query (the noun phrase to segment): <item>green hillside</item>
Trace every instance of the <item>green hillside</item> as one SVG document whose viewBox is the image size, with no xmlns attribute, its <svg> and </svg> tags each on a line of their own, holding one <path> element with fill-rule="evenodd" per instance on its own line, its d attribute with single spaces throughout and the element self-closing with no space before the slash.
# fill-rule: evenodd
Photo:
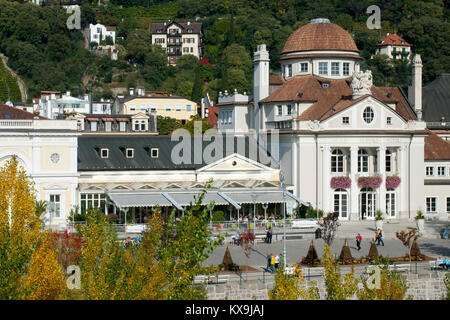
<svg viewBox="0 0 450 320">
<path fill-rule="evenodd" d="M 9 100 L 15 102 L 21 102 L 21 95 L 19 87 L 17 83 L 17 79 L 8 71 L 4 65 L 2 60 L 0 58 L 0 102 L 5 102 Z"/>
<path fill-rule="evenodd" d="M 372 0 L 184 0 L 112 0 L 98 4 L 98 0 L 83 0 L 81 7 L 81 22 L 83 28 L 97 22 L 117 28 L 117 46 L 119 50 L 119 62 L 93 56 L 84 46 L 82 33 L 78 30 L 68 30 L 65 25 L 68 14 L 56 4 L 41 7 L 16 1 L 0 0 L 0 51 L 9 57 L 9 65 L 26 83 L 31 97 L 40 90 L 69 90 L 75 94 L 91 92 L 97 97 L 113 97 L 112 88 L 144 86 L 148 90 L 166 90 L 198 101 L 208 91 L 212 99 L 216 98 L 217 92 L 227 90 L 252 91 L 252 56 L 257 44 L 265 43 L 270 53 L 272 74 L 280 73 L 279 57 L 284 44 L 291 33 L 314 18 L 328 18 L 352 34 L 363 58 L 362 68 L 372 70 L 375 86 L 408 86 L 411 76 L 410 65 L 400 61 L 393 62 L 381 56 L 372 57 L 377 43 L 389 32 L 398 32 L 405 40 L 414 45 L 413 50 L 422 56 L 424 85 L 434 80 L 439 74 L 450 72 L 450 44 L 449 1 L 439 0 Z M 198 19 L 203 25 L 203 48 L 204 58 L 200 61 L 186 55 L 179 60 L 176 67 L 167 66 L 167 54 L 159 46 L 151 45 L 150 23 L 172 19 L 185 20 Z M 381 30 L 370 30 L 365 23 L 369 17 L 365 10 L 374 3 L 381 8 Z"/>
</svg>

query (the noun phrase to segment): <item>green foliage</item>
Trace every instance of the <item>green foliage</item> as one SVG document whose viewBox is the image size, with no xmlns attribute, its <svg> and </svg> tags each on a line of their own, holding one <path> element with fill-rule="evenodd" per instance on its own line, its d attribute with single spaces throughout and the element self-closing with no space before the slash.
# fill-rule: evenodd
<svg viewBox="0 0 450 320">
<path fill-rule="evenodd" d="M 308 206 L 300 206 L 299 210 L 299 214 L 300 218 L 314 219 L 318 218 L 322 218 L 324 215 L 324 211 L 320 209 L 315 209 L 310 205 Z"/>
<path fill-rule="evenodd" d="M 0 101 L 5 102 L 9 100 L 13 102 L 21 102 L 21 95 L 17 80 L 6 68 L 0 59 Z"/>
<path fill-rule="evenodd" d="M 213 212 L 211 220 L 213 221 L 211 222 L 221 222 L 225 221 L 225 216 L 224 212 L 219 210 L 220 211 L 217 211 Z"/>
<path fill-rule="evenodd" d="M 193 116 L 192 115 L 189 122 L 182 126 L 182 128 L 187 130 L 192 135 L 197 134 L 197 132 L 195 132 L 196 128 L 201 128 L 201 134 L 203 134 L 207 131 L 213 128 L 213 125 L 207 122 L 205 118 L 201 118 L 201 116 L 197 114 Z"/>
<path fill-rule="evenodd" d="M 165 117 L 157 115 L 157 126 L 158 134 L 163 135 L 168 135 L 172 133 L 175 130 L 181 127 L 181 126 L 178 120 L 167 116 Z"/>
</svg>

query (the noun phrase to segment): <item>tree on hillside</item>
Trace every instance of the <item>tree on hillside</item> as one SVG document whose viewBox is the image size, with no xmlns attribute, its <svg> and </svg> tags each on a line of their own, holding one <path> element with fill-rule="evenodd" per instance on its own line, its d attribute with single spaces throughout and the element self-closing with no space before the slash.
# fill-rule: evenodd
<svg viewBox="0 0 450 320">
<path fill-rule="evenodd" d="M 145 59 L 144 66 L 142 70 L 142 74 L 145 80 L 150 86 L 153 89 L 160 89 L 161 85 L 166 79 L 168 74 L 167 63 L 167 52 L 158 45 L 151 45 L 149 52 L 145 55 Z"/>
<path fill-rule="evenodd" d="M 251 87 L 250 85 L 252 73 L 252 61 L 248 52 L 244 47 L 237 44 L 233 44 L 224 49 L 222 56 L 222 83 L 221 88 L 230 92 L 233 92 L 235 88 L 240 92 L 246 91 L 249 92 Z"/>
</svg>

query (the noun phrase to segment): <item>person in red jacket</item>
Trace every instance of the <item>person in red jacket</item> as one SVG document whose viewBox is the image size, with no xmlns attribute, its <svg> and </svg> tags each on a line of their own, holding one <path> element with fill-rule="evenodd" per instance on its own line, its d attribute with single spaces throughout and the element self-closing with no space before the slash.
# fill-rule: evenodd
<svg viewBox="0 0 450 320">
<path fill-rule="evenodd" d="M 358 252 L 361 248 L 361 245 L 360 247 L 362 239 L 362 238 L 359 232 L 356 237 L 356 244 L 358 248 Z"/>
</svg>

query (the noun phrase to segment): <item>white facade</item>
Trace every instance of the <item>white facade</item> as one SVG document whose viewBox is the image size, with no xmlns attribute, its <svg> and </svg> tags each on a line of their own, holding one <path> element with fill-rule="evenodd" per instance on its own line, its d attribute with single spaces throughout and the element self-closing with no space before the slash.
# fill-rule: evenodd
<svg viewBox="0 0 450 320">
<path fill-rule="evenodd" d="M 108 27 L 105 26 L 101 24 L 96 24 L 94 25 L 90 24 L 89 27 L 89 43 L 94 42 L 98 44 L 100 47 L 102 41 L 106 40 L 106 37 L 111 37 L 114 45 L 115 43 L 115 38 L 116 34 L 115 29 Z"/>
<path fill-rule="evenodd" d="M 56 226 L 65 223 L 72 207 L 76 202 L 76 192 L 78 184 L 77 161 L 77 147 L 78 137 L 76 121 L 68 120 L 2 120 L 0 122 L 0 167 L 13 155 L 16 155 L 21 165 L 34 183 L 37 200 L 44 200 L 48 202 L 48 210 L 45 221 L 46 225 Z"/>
<path fill-rule="evenodd" d="M 65 94 L 58 96 L 54 94 L 41 98 L 37 107 L 35 108 L 40 111 L 40 115 L 51 119 L 55 119 L 61 114 L 68 112 L 86 113 L 90 113 L 90 103 L 89 98 L 87 95 L 82 98 L 72 97 L 69 90 Z"/>
<path fill-rule="evenodd" d="M 198 27 L 194 28 L 192 23 L 188 21 L 184 23 L 168 22 L 170 23 L 155 24 L 152 27 L 152 34 L 151 43 L 159 45 L 168 53 L 169 64 L 176 64 L 176 59 L 181 56 L 189 54 L 199 58 L 201 57 L 201 33 Z M 197 25 L 200 23 L 194 23 Z"/>
<path fill-rule="evenodd" d="M 356 51 L 341 52 L 311 50 L 303 52 L 283 53 L 281 60 L 282 74 L 287 81 L 263 100 L 254 98 L 259 107 L 256 115 L 252 114 L 255 106 L 249 103 L 246 107 L 235 102 L 227 103 L 219 95 L 219 130 L 237 133 L 256 129 L 253 119 L 259 118 L 260 133 L 279 133 L 279 160 L 287 182 L 297 197 L 324 211 L 338 213 L 341 220 L 375 219 L 375 210 L 381 210 L 387 219 L 413 219 L 418 210 L 427 211 L 432 200 L 428 199 L 433 190 L 432 182 L 425 183 L 425 169 L 424 148 L 427 134 L 425 122 L 421 121 L 421 64 L 419 56 L 415 58 L 412 93 L 415 101 L 413 105 L 408 102 L 399 89 L 373 88 L 371 72 L 360 72 L 360 56 Z M 255 63 L 254 78 L 254 97 L 267 96 L 264 89 L 269 82 L 261 83 L 261 71 Z M 436 196 L 436 211 L 445 212 L 450 190 L 441 184 L 441 195 Z M 231 123 L 223 123 L 222 119 L 229 119 L 231 114 Z M 244 125 L 237 119 L 248 119 Z M 352 77 L 352 84 L 348 79 Z"/>
</svg>

